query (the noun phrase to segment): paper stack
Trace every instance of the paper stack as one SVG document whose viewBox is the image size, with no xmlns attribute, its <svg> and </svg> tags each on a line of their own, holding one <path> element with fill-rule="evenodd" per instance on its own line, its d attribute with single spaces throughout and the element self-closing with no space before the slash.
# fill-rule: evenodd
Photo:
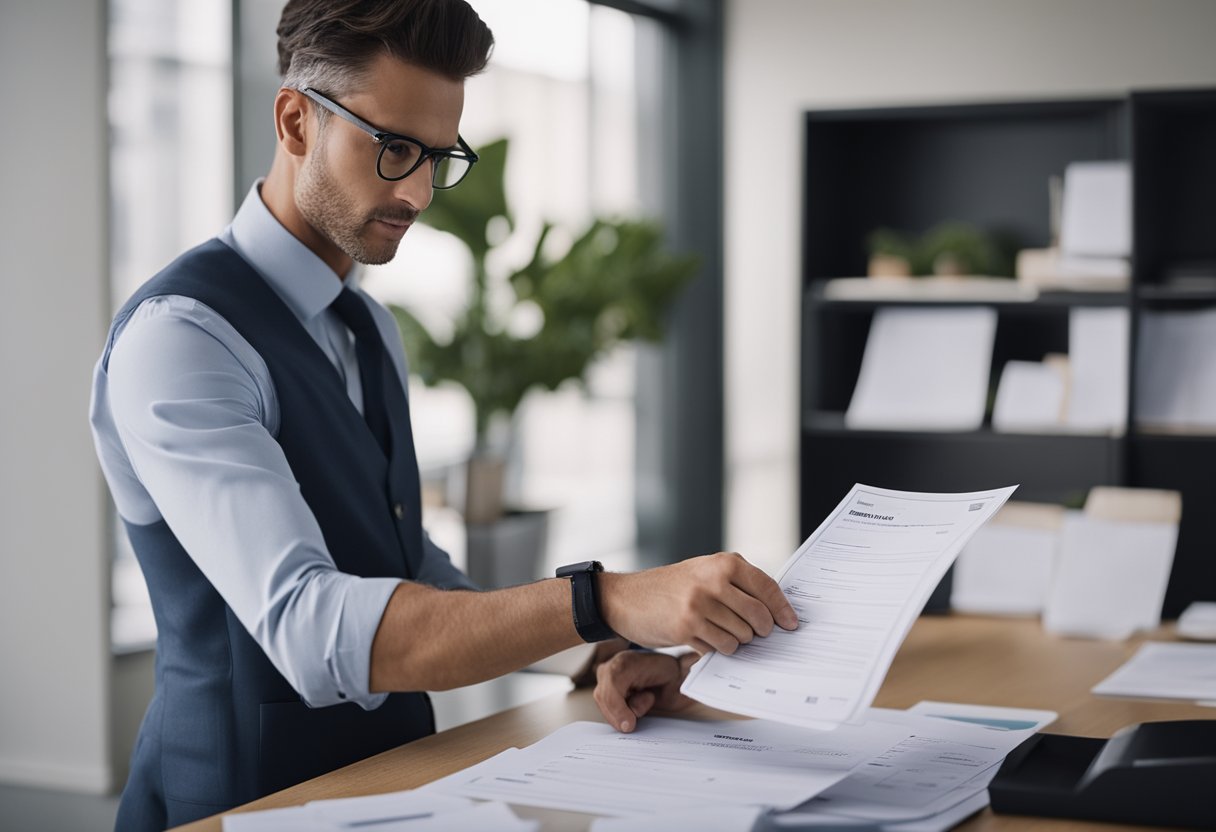
<svg viewBox="0 0 1216 832">
<path fill-rule="evenodd" d="M 1123 291 L 1130 282 L 1130 257 L 1132 245 L 1131 173 L 1130 164 L 1123 161 L 1073 162 L 1065 169 L 1058 247 L 1025 250 L 1019 253 L 1016 270 L 1019 282 L 1041 290 L 1100 291 Z"/>
<path fill-rule="evenodd" d="M 1057 634 L 1116 639 L 1126 638 L 1137 631 L 1158 626 L 1174 555 L 1182 509 L 1181 495 L 1177 492 L 1142 489 L 1096 488 L 1091 491 L 1083 512 L 1069 512 L 1064 521 L 1059 561 L 1043 615 L 1043 628 Z"/>
</svg>

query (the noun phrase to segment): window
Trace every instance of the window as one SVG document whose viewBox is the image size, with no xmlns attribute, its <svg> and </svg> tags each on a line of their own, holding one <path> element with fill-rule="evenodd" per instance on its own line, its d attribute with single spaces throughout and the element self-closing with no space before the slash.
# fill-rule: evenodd
<svg viewBox="0 0 1216 832">
<path fill-rule="evenodd" d="M 554 222 L 565 235 L 555 233 L 550 240 L 558 247 L 583 230 L 593 216 L 636 216 L 641 210 L 638 158 L 639 112 L 634 53 L 638 27 L 655 24 L 582 0 L 477 0 L 473 5 L 495 34 L 496 46 L 489 70 L 467 82 L 462 134 L 474 146 L 505 136 L 510 140 L 506 190 L 516 225 L 513 235 L 495 248 L 488 266 L 500 292 L 510 293 L 504 278 L 511 268 L 527 263 L 544 220 Z M 600 361 L 590 372 L 585 390 L 573 385 L 553 393 L 540 391 L 528 395 L 517 415 L 508 467 L 508 500 L 529 507 L 554 508 L 544 575 L 557 563 L 597 558 L 614 568 L 632 567 L 635 538 L 634 485 L 635 351 L 626 345 Z M 470 282 L 468 256 L 460 242 L 420 224 L 409 232 L 395 262 L 368 271 L 363 286 L 381 300 L 406 306 L 440 338 L 448 321 L 465 303 Z M 474 437 L 472 403 L 459 387 L 431 389 L 411 384 L 412 415 L 423 472 L 457 468 L 473 449 Z M 436 539 L 462 563 L 464 548 L 463 525 L 454 509 L 428 509 L 427 526 Z"/>
<path fill-rule="evenodd" d="M 109 39 L 110 90 L 108 103 L 110 132 L 111 298 L 115 311 L 135 289 L 183 251 L 214 236 L 230 220 L 233 202 L 231 24 L 231 4 L 225 0 L 110 0 Z M 146 589 L 120 523 L 116 522 L 112 638 L 116 651 L 149 647 L 156 636 Z"/>
</svg>

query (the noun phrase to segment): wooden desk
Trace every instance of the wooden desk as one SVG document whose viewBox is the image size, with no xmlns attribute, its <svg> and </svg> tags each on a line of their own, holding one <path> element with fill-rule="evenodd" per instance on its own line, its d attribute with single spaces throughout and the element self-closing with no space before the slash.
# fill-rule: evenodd
<svg viewBox="0 0 1216 832">
<path fill-rule="evenodd" d="M 1055 710 L 1061 716 L 1047 731 L 1104 738 L 1126 725 L 1144 721 L 1216 718 L 1216 710 L 1193 705 L 1159 701 L 1105 699 L 1092 696 L 1088 690 L 1129 658 L 1143 639 L 1120 643 L 1055 638 L 1044 633 L 1037 620 L 1011 620 L 953 616 L 920 618 L 903 645 L 874 704 L 903 709 L 925 699 Z M 571 721 L 601 719 L 588 691 L 551 697 L 425 738 L 255 801 L 235 811 L 299 805 L 315 799 L 372 794 L 414 788 L 481 761 L 506 748 L 527 746 Z M 958 828 L 964 832 L 1066 830 L 1070 832 L 1108 832 L 1129 827 L 1000 816 L 987 809 Z M 586 829 L 592 816 L 518 806 L 517 815 L 543 819 L 545 832 Z M 220 832 L 219 815 L 178 828 L 184 832 Z M 1150 637 L 1172 639 L 1172 627 L 1164 627 Z"/>
</svg>

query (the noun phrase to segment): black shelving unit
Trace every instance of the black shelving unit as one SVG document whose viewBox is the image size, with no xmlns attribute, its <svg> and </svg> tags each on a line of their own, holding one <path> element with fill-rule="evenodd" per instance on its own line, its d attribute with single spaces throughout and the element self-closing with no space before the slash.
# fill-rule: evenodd
<svg viewBox="0 0 1216 832">
<path fill-rule="evenodd" d="M 1172 280 L 1179 267 L 1192 273 L 1216 261 L 1216 90 L 1136 93 L 1124 98 L 886 109 L 809 112 L 805 115 L 801 380 L 801 527 L 808 535 L 855 481 L 908 490 L 945 491 L 977 490 L 1019 482 L 1018 499 L 1075 504 L 1095 485 L 1171 488 L 1183 492 L 1183 522 L 1164 614 L 1174 618 L 1191 600 L 1216 599 L 1216 511 L 1216 436 L 1169 436 L 1140 432 L 1130 405 L 1123 436 L 998 434 L 988 426 L 962 433 L 848 430 L 844 422 L 875 310 L 907 302 L 828 299 L 823 290 L 825 280 L 866 273 L 866 234 L 881 226 L 919 234 L 944 221 L 967 221 L 1025 247 L 1046 247 L 1050 241 L 1047 181 L 1074 161 L 1130 159 L 1133 171 L 1133 282 L 1125 292 L 1048 292 L 1029 302 L 916 302 L 916 306 L 988 306 L 999 315 L 990 378 L 994 387 L 1007 360 L 1039 361 L 1048 352 L 1067 352 L 1070 312 L 1077 307 L 1127 307 L 1132 313 L 1130 401 L 1134 402 L 1137 320 L 1142 310 L 1216 307 L 1216 287 Z M 926 609 L 945 609 L 949 596 L 948 577 Z"/>
</svg>

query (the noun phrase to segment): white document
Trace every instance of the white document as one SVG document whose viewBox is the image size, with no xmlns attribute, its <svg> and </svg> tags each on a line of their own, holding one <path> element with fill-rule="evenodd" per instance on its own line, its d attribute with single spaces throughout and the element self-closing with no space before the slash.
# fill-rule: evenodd
<svg viewBox="0 0 1216 832">
<path fill-rule="evenodd" d="M 305 807 L 316 817 L 337 826 L 356 824 L 363 826 L 417 820 L 468 808 L 472 805 L 470 801 L 461 798 L 427 794 L 412 789 L 390 793 L 309 802 Z"/>
<path fill-rule="evenodd" d="M 1011 361 L 1006 363 L 1002 372 L 993 409 L 992 422 L 994 430 L 1001 432 L 1058 432 L 1062 430 L 1066 395 L 1066 378 L 1057 366 L 1041 362 Z"/>
<path fill-rule="evenodd" d="M 764 811 L 760 808 L 744 806 L 715 806 L 691 808 L 675 812 L 666 812 L 644 817 L 635 816 L 623 818 L 600 818 L 592 822 L 589 832 L 683 832 L 690 829 L 699 832 L 752 832 Z"/>
<path fill-rule="evenodd" d="M 1065 512 L 1062 507 L 1009 501 L 990 523 L 981 528 L 962 550 L 954 567 L 951 600 L 951 606 L 955 611 L 1001 615 L 1037 615 L 1042 611 L 1049 590 Z"/>
<path fill-rule="evenodd" d="M 1129 257 L 1132 245 L 1131 170 L 1127 161 L 1074 162 L 1067 166 L 1065 172 L 1060 238 L 1060 247 L 1066 255 L 1106 257 Z"/>
<path fill-rule="evenodd" d="M 222 832 L 334 832 L 335 828 L 333 824 L 319 818 L 304 806 L 238 813 L 224 816 L 222 820 Z"/>
<path fill-rule="evenodd" d="M 789 814 L 825 814 L 888 823 L 895 823 L 933 817 L 984 791 L 1007 754 L 1056 715 L 1050 712 L 1036 712 L 1032 715 L 1010 709 L 928 703 L 930 713 L 953 715 L 945 718 L 903 711 L 871 708 L 866 718 L 903 727 L 907 735 L 841 781 Z"/>
<path fill-rule="evenodd" d="M 302 806 L 235 814 L 224 817 L 222 821 L 224 832 L 339 832 L 343 830 L 359 829 L 368 832 L 423 832 L 487 828 L 479 823 L 478 818 L 490 815 L 468 817 L 469 824 L 464 824 L 464 814 L 477 807 L 469 799 L 410 790 L 392 793 L 312 802 Z M 519 827 L 502 825 L 503 829 L 529 830 L 536 828 L 528 824 Z M 493 811 L 501 817 L 501 810 L 509 811 L 503 806 Z"/>
<path fill-rule="evenodd" d="M 537 743 L 503 758 L 498 764 L 478 766 L 427 787 L 450 794 L 610 816 L 650 815 L 716 805 L 791 808 L 840 780 L 906 734 L 904 728 L 879 722 L 846 728 L 832 734 L 800 730 L 765 721 L 687 721 L 653 717 L 642 721 L 635 733 L 621 734 L 603 723 L 579 722 L 563 727 Z"/>
<path fill-rule="evenodd" d="M 853 429 L 975 430 L 983 423 L 997 315 L 991 308 L 942 309 L 908 309 L 882 308 L 874 314 L 856 387 L 846 414 L 846 425 Z"/>
<path fill-rule="evenodd" d="M 903 492 L 857 485 L 785 564 L 777 580 L 797 614 L 801 625 L 792 632 L 775 627 L 771 635 L 740 646 L 734 655 L 708 653 L 694 665 L 680 690 L 693 699 L 732 712 L 825 730 L 862 716 L 873 700 L 902 641 L 936 585 L 972 535 L 1001 508 L 1017 486 L 958 495 Z"/>
<path fill-rule="evenodd" d="M 1200 311 L 1170 312 L 1143 312 L 1138 340 L 1136 419 L 1142 426 L 1211 431 L 1216 431 L 1216 343 L 1216 308 Z"/>
<path fill-rule="evenodd" d="M 1123 639 L 1142 629 L 1148 629 L 1158 625 L 1172 565 L 1178 531 L 1177 523 L 1128 522 L 1096 517 L 1081 512 L 1069 511 L 1064 521 L 1058 562 L 1043 614 L 1043 629 L 1056 634 L 1098 638 Z"/>
<path fill-rule="evenodd" d="M 1125 424 L 1128 401 L 1128 373 L 1130 320 L 1127 308 L 1080 308 L 1070 310 L 1069 329 L 1069 349 L 1070 379 L 1067 423 L 1072 430 L 1080 432 L 1122 433 Z"/>
<path fill-rule="evenodd" d="M 1210 701 L 1216 700 L 1216 645 L 1150 642 L 1141 646 L 1135 655 L 1114 673 L 1093 688 L 1092 692 L 1096 695 Z"/>
<path fill-rule="evenodd" d="M 950 703 L 931 700 L 924 700 L 909 708 L 905 713 L 975 724 L 994 730 L 1013 731 L 1036 731 L 1054 722 L 1058 716 L 1056 712 L 1047 710 L 1015 708 L 964 703 Z"/>
</svg>

